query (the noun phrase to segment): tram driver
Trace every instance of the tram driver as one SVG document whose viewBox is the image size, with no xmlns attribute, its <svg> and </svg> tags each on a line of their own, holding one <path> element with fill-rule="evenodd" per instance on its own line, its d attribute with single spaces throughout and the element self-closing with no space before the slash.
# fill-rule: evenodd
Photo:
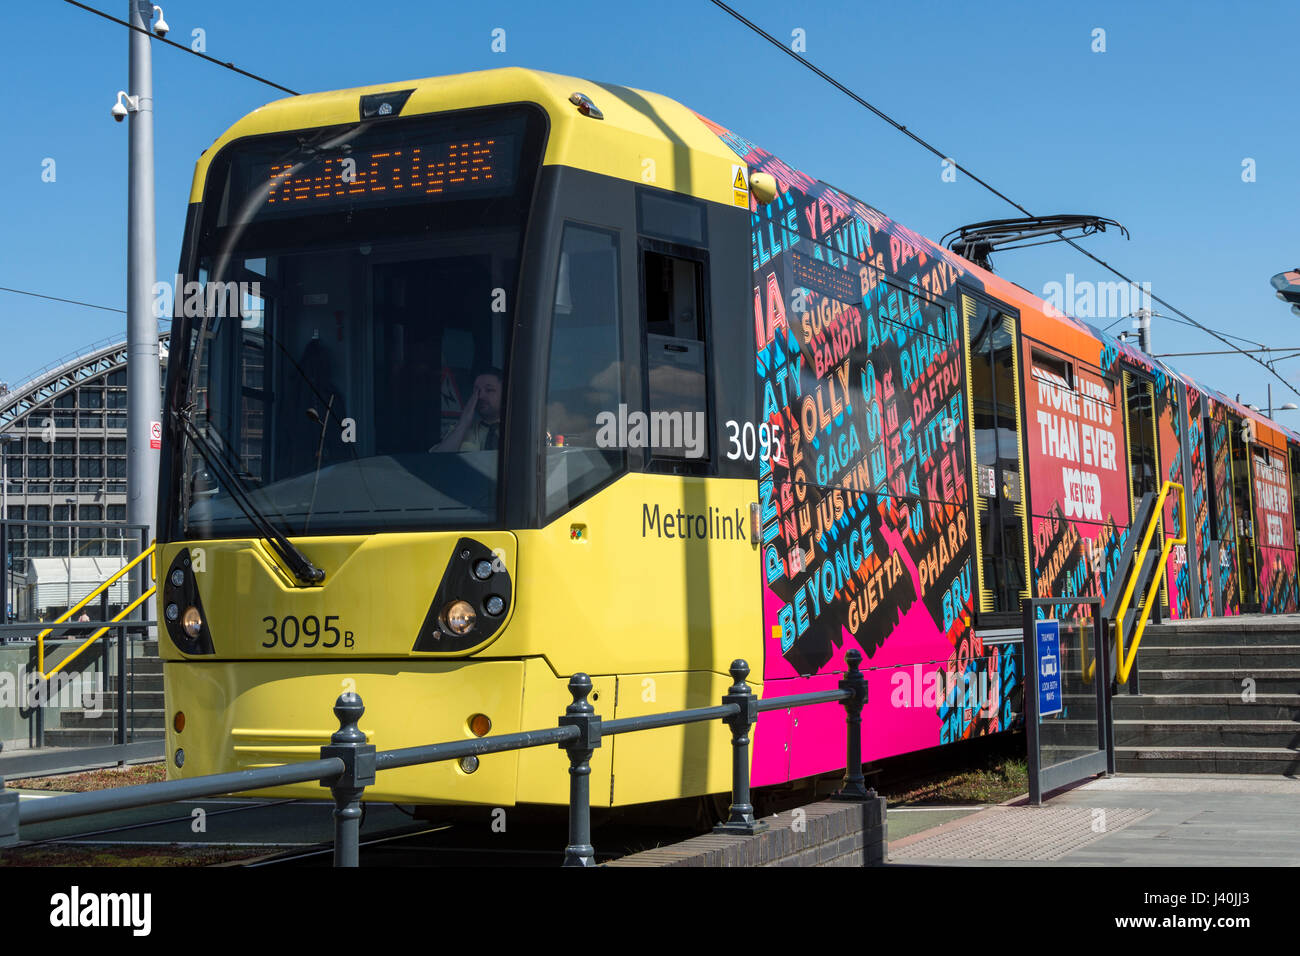
<svg viewBox="0 0 1300 956">
<path fill-rule="evenodd" d="M 470 397 L 465 403 L 458 421 L 446 437 L 430 448 L 430 452 L 461 452 L 499 449 L 500 418 L 503 384 L 503 376 L 498 368 L 488 368 L 476 376 Z"/>
</svg>

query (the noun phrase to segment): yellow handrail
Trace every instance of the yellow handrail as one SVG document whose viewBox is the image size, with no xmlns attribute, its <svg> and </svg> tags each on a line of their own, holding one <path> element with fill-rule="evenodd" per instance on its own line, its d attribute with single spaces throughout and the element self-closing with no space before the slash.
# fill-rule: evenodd
<svg viewBox="0 0 1300 956">
<path fill-rule="evenodd" d="M 1186 544 L 1186 521 L 1185 498 L 1183 485 L 1172 482 L 1165 482 L 1152 513 L 1152 518 L 1141 546 L 1135 553 L 1135 563 L 1128 580 L 1128 584 L 1116 615 L 1117 673 L 1120 683 L 1126 682 L 1149 615 L 1149 604 L 1174 544 Z M 1163 547 L 1161 557 L 1144 601 L 1131 652 L 1126 659 L 1123 653 L 1122 623 L 1141 569 L 1142 561 L 1161 516 L 1161 510 L 1171 488 L 1178 490 L 1180 501 L 1181 536 L 1167 539 Z M 1095 657 L 1081 672 L 1084 684 L 1090 683 L 1095 673 L 1096 663 Z M 1085 634 L 1080 630 L 1080 656 L 1084 658 Z"/>
<path fill-rule="evenodd" d="M 1140 547 L 1135 554 L 1135 567 L 1114 617 L 1117 655 L 1117 679 L 1120 684 L 1127 683 L 1149 615 L 1150 603 L 1158 588 L 1166 567 L 1168 557 L 1174 545 L 1187 544 L 1187 522 L 1184 487 L 1178 483 L 1166 480 L 1156 502 L 1155 509 Z M 1171 489 L 1177 490 L 1179 499 L 1179 536 L 1166 538 L 1150 584 L 1142 602 L 1129 652 L 1125 656 L 1124 645 L 1124 621 L 1140 571 L 1142 558 L 1147 552 L 1152 537 L 1158 525 L 1163 506 Z"/>
<path fill-rule="evenodd" d="M 155 552 L 157 543 L 151 543 L 148 548 L 88 594 L 84 599 L 63 613 L 51 625 L 67 623 L 73 614 L 85 607 L 133 568 L 148 557 L 150 578 L 156 581 Z M 47 680 L 77 657 L 88 647 L 110 629 L 107 625 L 102 627 L 84 641 L 69 655 L 47 673 L 45 669 L 45 638 L 54 631 L 52 625 L 37 635 L 38 667 L 42 678 Z M 146 590 L 117 615 L 110 620 L 116 624 L 156 593 L 156 584 Z"/>
<path fill-rule="evenodd" d="M 1096 664 L 1095 655 L 1093 660 L 1084 665 L 1083 663 L 1087 658 L 1088 629 L 1080 626 L 1079 631 L 1079 647 L 1081 667 L 1081 677 L 1084 684 L 1086 685 L 1090 684 L 1095 674 Z"/>
</svg>

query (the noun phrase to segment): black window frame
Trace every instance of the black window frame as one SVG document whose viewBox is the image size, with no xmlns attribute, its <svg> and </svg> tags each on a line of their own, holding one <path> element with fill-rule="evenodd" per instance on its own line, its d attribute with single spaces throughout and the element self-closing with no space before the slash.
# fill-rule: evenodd
<svg viewBox="0 0 1300 956">
<path fill-rule="evenodd" d="M 708 247 L 697 247 L 643 235 L 638 231 L 637 242 L 638 310 L 642 408 L 649 414 L 653 411 L 650 404 L 649 358 L 646 253 L 682 259 L 699 265 L 700 284 L 696 291 L 701 327 L 701 339 L 705 349 L 704 359 L 706 420 L 704 432 L 708 446 L 704 457 L 697 459 L 656 455 L 652 447 L 645 448 L 641 472 L 650 473 L 711 477 L 718 475 L 717 450 L 714 446 L 716 412 L 715 405 L 716 376 L 713 371 L 714 357 L 710 255 Z M 638 230 L 642 227 L 638 210 Z"/>
<path fill-rule="evenodd" d="M 619 353 L 619 377 L 622 400 L 631 407 L 627 367 L 629 359 L 624 317 L 627 306 L 627 295 L 623 280 L 626 246 L 624 231 L 610 225 L 566 215 L 558 220 L 558 233 L 555 249 L 555 267 L 544 286 L 549 291 L 545 319 L 545 342 L 541 344 L 545 359 L 542 386 L 539 393 L 538 428 L 539 479 L 537 493 L 539 524 L 545 526 L 605 489 L 631 470 L 630 448 L 619 447 L 620 463 L 608 476 L 581 494 L 569 498 L 566 504 L 555 509 L 549 507 L 546 499 L 547 455 L 549 446 L 546 442 L 547 428 L 547 412 L 554 366 L 550 359 L 555 330 L 555 296 L 557 291 L 566 231 L 571 227 L 608 235 L 613 239 L 615 251 L 615 285 L 618 301 L 613 317 Z"/>
</svg>

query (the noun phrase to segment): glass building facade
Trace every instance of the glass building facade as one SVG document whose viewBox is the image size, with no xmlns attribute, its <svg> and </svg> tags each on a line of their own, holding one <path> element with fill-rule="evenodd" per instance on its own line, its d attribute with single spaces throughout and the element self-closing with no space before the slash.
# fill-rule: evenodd
<svg viewBox="0 0 1300 956">
<path fill-rule="evenodd" d="M 127 378 L 125 341 L 90 348 L 85 354 L 59 363 L 12 390 L 0 385 L 0 458 L 4 470 L 3 511 L 7 520 L 10 574 L 17 579 L 27 576 L 29 558 L 118 557 L 130 548 L 121 525 L 126 521 L 127 427 Z M 160 352 L 164 365 L 169 334 L 160 338 Z M 63 522 L 90 522 L 88 527 L 59 526 Z"/>
</svg>

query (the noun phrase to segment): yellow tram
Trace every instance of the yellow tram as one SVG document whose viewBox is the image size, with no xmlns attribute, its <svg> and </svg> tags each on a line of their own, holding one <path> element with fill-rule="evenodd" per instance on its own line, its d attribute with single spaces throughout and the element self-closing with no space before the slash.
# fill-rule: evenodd
<svg viewBox="0 0 1300 956">
<path fill-rule="evenodd" d="M 169 370 L 160 562 L 170 775 L 181 777 L 308 758 L 330 737 L 335 695 L 354 688 L 368 705 L 362 728 L 380 749 L 551 725 L 569 702 L 568 676 L 591 673 L 598 712 L 622 717 L 714 702 L 726 691 L 733 658 L 761 659 L 760 559 L 749 516 L 758 491 L 752 463 L 724 458 L 725 428 L 691 433 L 700 410 L 717 422 L 754 422 L 756 405 L 745 365 L 715 360 L 747 331 L 749 207 L 734 155 L 688 109 L 662 97 L 517 68 L 282 99 L 238 121 L 199 160 L 194 178 L 181 274 L 203 290 Z M 728 789 L 729 736 L 721 725 L 630 735 L 598 750 L 591 790 L 611 806 Z M 472 773 L 453 762 L 382 774 L 368 798 L 406 802 L 565 803 L 568 789 L 561 754 L 545 749 L 487 757 Z M 647 400 L 671 401 L 683 413 L 640 446 L 599 441 L 597 415 L 643 415 Z M 497 428 L 485 428 L 482 407 L 458 448 L 444 442 L 497 377 Z M 294 550 L 307 557 L 323 578 L 294 569 Z M 631 353 L 646 334 L 656 357 Z M 272 533 L 238 508 L 241 497 Z"/>
<path fill-rule="evenodd" d="M 365 699 L 364 731 L 380 750 L 551 726 L 569 702 L 568 677 L 590 673 L 596 712 L 618 719 L 717 703 L 731 683 L 729 664 L 743 657 L 763 699 L 834 688 L 854 647 L 866 656 L 865 760 L 1015 729 L 1020 719 L 1024 668 L 1017 627 L 1023 597 L 1105 595 L 1142 496 L 1171 481 L 1187 488 L 1187 512 L 1164 509 L 1162 534 L 1187 536 L 1160 570 L 1172 617 L 1297 610 L 1297 435 L 1029 294 L 669 99 L 628 88 L 513 68 L 281 99 L 241 119 L 199 158 L 190 198 L 166 385 L 158 548 L 169 775 L 176 778 L 312 758 L 333 732 L 330 704 L 346 689 Z M 726 792 L 730 781 L 730 734 L 720 722 L 617 736 L 592 758 L 592 805 L 613 807 Z M 374 800 L 502 806 L 567 802 L 563 755 L 548 747 L 382 773 L 366 797 Z M 843 768 L 844 718 L 831 704 L 763 712 L 752 735 L 754 786 L 794 783 Z"/>
</svg>

